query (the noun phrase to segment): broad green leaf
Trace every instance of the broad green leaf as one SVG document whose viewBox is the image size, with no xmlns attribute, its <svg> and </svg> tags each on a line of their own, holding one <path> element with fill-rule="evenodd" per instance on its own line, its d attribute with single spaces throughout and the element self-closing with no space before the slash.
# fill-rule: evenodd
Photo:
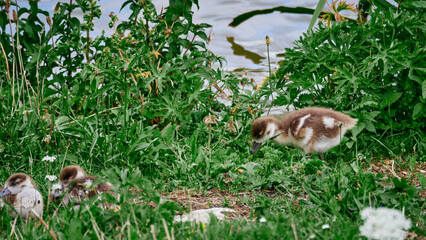
<svg viewBox="0 0 426 240">
<path fill-rule="evenodd" d="M 135 151 L 143 150 L 143 149 L 147 148 L 150 144 L 151 143 L 142 142 L 144 143 L 140 143 L 136 145 Z"/>
<path fill-rule="evenodd" d="M 426 1 L 415 1 L 417 2 L 412 2 L 413 6 L 420 8 L 426 8 Z"/>
<path fill-rule="evenodd" d="M 203 40 L 207 42 L 208 41 L 208 37 L 204 31 L 197 31 L 196 34 L 198 36 L 203 39 Z"/>
<path fill-rule="evenodd" d="M 364 118 L 369 120 L 373 122 L 376 122 L 375 118 L 382 112 L 379 111 L 370 111 L 372 112 L 368 112 L 364 113 Z"/>
<path fill-rule="evenodd" d="M 413 112 L 413 116 L 412 114 L 413 120 L 414 120 L 423 115 L 423 103 L 420 102 L 418 103 L 414 106 Z"/>
<path fill-rule="evenodd" d="M 163 139 L 167 139 L 170 140 L 174 138 L 174 131 L 176 127 L 177 126 L 175 126 L 170 123 L 162 130 L 161 135 L 161 136 Z"/>
<path fill-rule="evenodd" d="M 383 100 L 381 101 L 380 106 L 382 108 L 389 106 L 395 102 L 402 96 L 402 92 L 394 92 L 396 93 L 391 93 L 384 96 Z"/>
<path fill-rule="evenodd" d="M 422 95 L 425 100 L 426 98 L 426 80 L 424 80 L 422 84 Z"/>
<path fill-rule="evenodd" d="M 356 137 L 362 130 L 366 128 L 366 124 L 363 122 L 361 122 L 357 124 L 351 131 L 354 137 Z"/>
<path fill-rule="evenodd" d="M 371 121 L 365 121 L 365 127 L 368 131 L 372 132 L 376 132 L 376 131 L 375 127 Z"/>
<path fill-rule="evenodd" d="M 396 8 L 396 7 L 392 5 L 392 4 L 385 0 L 375 0 L 374 3 L 376 5 L 378 5 L 385 8 Z"/>
</svg>

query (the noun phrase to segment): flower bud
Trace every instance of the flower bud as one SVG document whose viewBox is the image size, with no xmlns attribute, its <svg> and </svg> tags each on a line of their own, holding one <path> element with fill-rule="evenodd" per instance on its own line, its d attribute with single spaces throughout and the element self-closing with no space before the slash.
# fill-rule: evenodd
<svg viewBox="0 0 426 240">
<path fill-rule="evenodd" d="M 16 21 L 18 20 L 18 16 L 16 11 L 14 9 L 13 12 L 13 20 Z"/>
<path fill-rule="evenodd" d="M 47 24 L 51 27 L 52 23 L 50 16 L 47 16 L 46 19 Z"/>
<path fill-rule="evenodd" d="M 267 46 L 270 46 L 271 40 L 269 37 L 270 36 L 266 36 L 265 38 Z"/>
<path fill-rule="evenodd" d="M 6 12 L 9 13 L 10 9 L 10 1 L 8 0 L 6 0 L 5 3 L 6 4 L 5 7 Z"/>
</svg>

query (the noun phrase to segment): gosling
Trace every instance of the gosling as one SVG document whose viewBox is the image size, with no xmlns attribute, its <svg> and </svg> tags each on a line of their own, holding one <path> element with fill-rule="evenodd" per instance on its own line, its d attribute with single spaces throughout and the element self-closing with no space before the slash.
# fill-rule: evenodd
<svg viewBox="0 0 426 240">
<path fill-rule="evenodd" d="M 251 132 L 253 143 L 251 151 L 252 154 L 256 153 L 260 146 L 266 141 L 271 140 L 280 145 L 286 145 L 293 146 L 302 150 L 309 155 L 317 151 L 322 161 L 324 158 L 323 153 L 336 146 L 341 142 L 342 138 L 346 131 L 354 127 L 358 120 L 351 117 L 343 113 L 324 108 L 314 107 L 309 107 L 295 111 L 289 113 L 281 120 L 268 116 L 257 119 L 253 122 Z"/>
<path fill-rule="evenodd" d="M 111 183 L 102 183 L 92 186 L 94 182 L 99 180 L 93 176 L 87 176 L 85 172 L 78 166 L 71 165 L 66 167 L 61 171 L 59 179 L 59 187 L 55 186 L 53 190 L 53 195 L 52 199 L 55 201 L 59 199 L 62 194 L 64 194 L 62 201 L 63 204 L 66 205 L 74 204 L 74 207 L 79 207 L 80 203 L 89 199 L 95 196 L 99 193 L 111 193 L 113 189 Z"/>
<path fill-rule="evenodd" d="M 35 214 L 42 218 L 43 210 L 43 199 L 34 182 L 28 175 L 22 173 L 18 173 L 10 176 L 6 182 L 4 188 L 0 192 L 0 197 L 4 198 L 0 200 L 0 208 L 6 205 L 3 199 L 13 206 L 14 210 L 13 209 L 9 212 L 13 218 L 20 216 L 25 219 L 27 219 L 31 217 L 36 218 Z"/>
</svg>

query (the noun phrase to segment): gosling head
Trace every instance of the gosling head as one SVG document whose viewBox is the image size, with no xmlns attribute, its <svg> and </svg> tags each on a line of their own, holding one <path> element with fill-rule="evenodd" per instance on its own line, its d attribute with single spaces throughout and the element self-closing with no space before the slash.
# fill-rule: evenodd
<svg viewBox="0 0 426 240">
<path fill-rule="evenodd" d="M 28 189 L 35 189 L 35 185 L 31 178 L 25 174 L 21 173 L 17 173 L 10 176 L 6 182 L 4 187 L 0 193 L 0 197 L 2 197 L 10 195 L 16 195 L 21 192 Z"/>
<path fill-rule="evenodd" d="M 257 151 L 263 143 L 271 139 L 273 139 L 280 135 L 282 133 L 279 129 L 279 124 L 278 120 L 270 117 L 263 117 L 265 118 L 260 118 L 255 120 L 252 125 L 251 134 L 251 135 L 253 142 L 252 148 L 250 152 L 253 154 L 257 152 Z"/>
<path fill-rule="evenodd" d="M 65 167 L 60 174 L 59 181 L 62 186 L 62 190 L 65 191 L 69 188 L 71 184 L 72 184 L 77 180 L 85 177 L 87 175 L 86 174 L 79 166 L 72 165 Z"/>
</svg>

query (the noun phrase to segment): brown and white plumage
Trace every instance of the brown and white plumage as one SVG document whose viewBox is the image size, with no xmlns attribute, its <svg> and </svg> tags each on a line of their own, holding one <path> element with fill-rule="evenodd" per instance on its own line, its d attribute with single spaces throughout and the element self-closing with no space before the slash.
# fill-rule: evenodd
<svg viewBox="0 0 426 240">
<path fill-rule="evenodd" d="M 16 213 L 17 211 L 18 215 L 24 218 L 35 217 L 32 211 L 34 211 L 38 216 L 42 217 L 43 211 L 43 201 L 42 196 L 36 188 L 35 184 L 31 178 L 27 175 L 22 173 L 18 173 L 10 176 L 6 182 L 4 188 L 0 192 L 0 197 L 4 198 L 0 200 L 0 208 L 7 204 L 2 200 L 4 200 L 11 204 L 16 211 L 11 210 L 10 213 L 13 217 L 17 217 Z"/>
<path fill-rule="evenodd" d="M 251 153 L 255 153 L 264 142 L 271 139 L 278 144 L 283 145 L 291 145 L 303 150 L 305 153 L 310 154 L 317 151 L 323 160 L 323 153 L 338 145 L 346 131 L 356 126 L 357 120 L 343 113 L 324 108 L 314 107 L 309 107 L 288 113 L 284 118 L 280 119 L 266 116 L 255 120 L 252 126 L 251 134 L 253 141 Z"/>
<path fill-rule="evenodd" d="M 64 168 L 61 172 L 59 179 L 59 189 L 54 189 L 54 199 L 58 199 L 63 193 L 62 203 L 69 206 L 72 202 L 75 206 L 79 204 L 83 201 L 85 201 L 101 193 L 111 193 L 112 189 L 112 185 L 109 183 L 101 183 L 94 185 L 93 183 L 99 179 L 92 176 L 87 176 L 85 172 L 78 166 L 71 165 Z"/>
</svg>

